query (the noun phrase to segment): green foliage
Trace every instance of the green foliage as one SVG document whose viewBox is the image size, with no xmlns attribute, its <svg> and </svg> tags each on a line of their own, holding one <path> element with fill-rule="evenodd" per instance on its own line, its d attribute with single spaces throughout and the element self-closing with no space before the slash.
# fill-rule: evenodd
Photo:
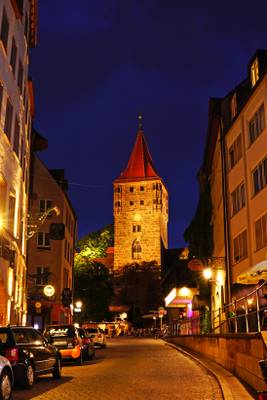
<svg viewBox="0 0 267 400">
<path fill-rule="evenodd" d="M 79 248 L 79 252 L 75 256 L 75 265 L 76 267 L 81 264 L 83 264 L 84 260 L 93 260 L 93 259 L 105 257 L 107 247 L 113 246 L 114 242 L 114 225 L 108 225 L 100 230 L 91 233 L 81 239 L 77 243 L 77 247 Z"/>
<path fill-rule="evenodd" d="M 210 186 L 207 181 L 202 191 L 200 194 L 199 199 L 197 210 L 195 215 L 189 226 L 184 233 L 184 237 L 185 241 L 189 243 L 189 251 L 191 257 L 207 257 L 212 255 L 213 247 L 213 228 L 211 224 L 212 210 L 212 206 L 210 190 Z"/>
<path fill-rule="evenodd" d="M 109 270 L 102 263 L 92 261 L 90 262 L 84 262 L 74 266 L 74 294 L 75 300 L 81 300 L 83 304 L 81 316 L 80 314 L 79 319 L 81 321 L 100 321 L 111 318 L 108 308 L 113 296 L 113 282 L 112 275 L 110 275 Z"/>
</svg>

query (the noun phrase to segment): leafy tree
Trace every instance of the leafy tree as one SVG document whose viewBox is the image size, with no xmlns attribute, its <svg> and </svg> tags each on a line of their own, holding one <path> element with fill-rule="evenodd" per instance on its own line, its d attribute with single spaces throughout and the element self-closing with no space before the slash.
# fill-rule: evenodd
<svg viewBox="0 0 267 400">
<path fill-rule="evenodd" d="M 85 260 L 93 260 L 93 259 L 105 257 L 107 247 L 113 246 L 114 242 L 114 228 L 113 224 L 108 225 L 102 229 L 91 233 L 84 237 L 77 242 L 77 247 L 79 250 L 75 256 L 75 264 L 76 268 L 79 264 L 83 264 Z"/>
<path fill-rule="evenodd" d="M 84 321 L 100 321 L 111 318 L 108 309 L 108 307 L 113 297 L 113 279 L 108 270 L 104 265 L 98 262 L 91 261 L 90 263 L 86 262 L 75 264 L 74 271 L 74 286 L 75 300 L 81 300 L 83 304 L 81 315 L 79 316 L 79 320 Z"/>
</svg>

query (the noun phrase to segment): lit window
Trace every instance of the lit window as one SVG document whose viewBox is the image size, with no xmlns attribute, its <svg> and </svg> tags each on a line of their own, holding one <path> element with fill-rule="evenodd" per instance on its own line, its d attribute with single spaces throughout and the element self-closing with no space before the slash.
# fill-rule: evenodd
<svg viewBox="0 0 267 400">
<path fill-rule="evenodd" d="M 132 248 L 132 259 L 141 259 L 141 251 L 142 251 L 140 242 L 139 240 L 135 240 L 133 243 Z"/>
<path fill-rule="evenodd" d="M 236 93 L 235 93 L 232 98 L 231 101 L 231 115 L 232 119 L 236 116 L 237 112 L 237 106 L 236 97 Z"/>
<path fill-rule="evenodd" d="M 259 72 L 258 63 L 258 59 L 256 58 L 251 66 L 251 83 L 253 88 L 257 82 L 259 78 Z"/>
</svg>

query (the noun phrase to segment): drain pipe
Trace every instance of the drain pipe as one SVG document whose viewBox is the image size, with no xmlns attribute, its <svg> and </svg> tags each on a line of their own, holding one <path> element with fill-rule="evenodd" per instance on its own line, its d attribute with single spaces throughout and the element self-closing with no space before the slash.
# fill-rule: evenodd
<svg viewBox="0 0 267 400">
<path fill-rule="evenodd" d="M 226 273 L 226 289 L 227 287 L 226 294 L 227 294 L 226 299 L 226 304 L 230 304 L 232 300 L 231 293 L 231 284 L 232 280 L 231 267 L 231 260 L 230 237 L 229 216 L 227 192 L 227 170 L 226 157 L 225 144 L 223 130 L 223 124 L 222 117 L 218 116 L 219 120 L 220 138 L 221 157 L 222 175 L 222 191 L 223 196 L 224 224 L 225 249 Z"/>
</svg>

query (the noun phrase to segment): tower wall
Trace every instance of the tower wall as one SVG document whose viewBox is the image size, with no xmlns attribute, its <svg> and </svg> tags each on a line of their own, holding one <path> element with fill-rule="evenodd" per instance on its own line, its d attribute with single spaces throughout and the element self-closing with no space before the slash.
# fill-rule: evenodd
<svg viewBox="0 0 267 400">
<path fill-rule="evenodd" d="M 138 263 L 155 261 L 160 268 L 161 262 L 162 247 L 168 248 L 168 237 L 167 233 L 168 215 L 168 193 L 161 179 L 154 179 L 148 178 L 143 180 L 129 180 L 125 182 L 118 181 L 114 183 L 114 223 L 115 227 L 114 260 L 114 269 L 118 270 L 122 268 L 127 264 L 138 262 Z"/>
</svg>

